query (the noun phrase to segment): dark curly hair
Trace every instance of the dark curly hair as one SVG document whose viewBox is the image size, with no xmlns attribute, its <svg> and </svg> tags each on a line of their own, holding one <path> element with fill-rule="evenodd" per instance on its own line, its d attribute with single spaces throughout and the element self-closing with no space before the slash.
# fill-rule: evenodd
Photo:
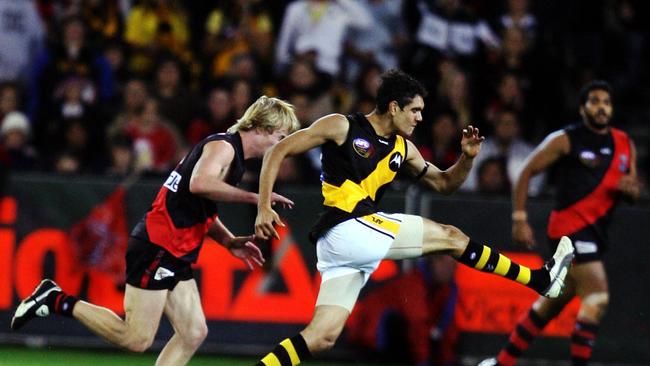
<svg viewBox="0 0 650 366">
<path fill-rule="evenodd" d="M 611 99 L 612 95 L 612 88 L 610 84 L 606 81 L 602 80 L 593 80 L 583 86 L 580 91 L 580 106 L 584 105 L 587 101 L 589 96 L 589 93 L 595 90 L 601 90 L 607 92 Z"/>
<path fill-rule="evenodd" d="M 388 105 L 395 100 L 402 109 L 411 102 L 416 95 L 420 95 L 422 98 L 426 97 L 427 91 L 421 83 L 402 71 L 395 69 L 391 69 L 381 75 L 381 83 L 377 91 L 376 104 L 377 111 L 381 114 L 388 112 Z"/>
</svg>

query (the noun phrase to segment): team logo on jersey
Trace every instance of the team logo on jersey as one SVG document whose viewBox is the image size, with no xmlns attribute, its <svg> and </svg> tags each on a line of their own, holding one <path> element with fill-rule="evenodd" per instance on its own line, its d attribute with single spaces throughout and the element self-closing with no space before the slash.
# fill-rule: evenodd
<svg viewBox="0 0 650 366">
<path fill-rule="evenodd" d="M 579 157 L 580 162 L 584 165 L 588 167 L 593 168 L 597 166 L 599 162 L 598 156 L 592 151 L 588 150 L 584 150 L 580 152 Z"/>
<path fill-rule="evenodd" d="M 400 152 L 396 152 L 391 155 L 391 156 L 389 160 L 389 167 L 392 171 L 396 172 L 400 169 L 403 159 L 403 158 Z"/>
<path fill-rule="evenodd" d="M 353 140 L 353 147 L 356 153 L 361 156 L 365 158 L 367 158 L 371 157 L 374 153 L 374 146 L 367 141 L 367 140 L 361 138 L 357 138 Z"/>
</svg>

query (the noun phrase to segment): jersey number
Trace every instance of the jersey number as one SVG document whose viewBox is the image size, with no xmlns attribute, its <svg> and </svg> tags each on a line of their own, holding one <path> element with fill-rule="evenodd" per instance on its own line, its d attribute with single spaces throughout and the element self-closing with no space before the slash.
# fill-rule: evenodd
<svg viewBox="0 0 650 366">
<path fill-rule="evenodd" d="M 180 183 L 182 176 L 175 171 L 172 171 L 172 172 L 164 184 L 164 188 L 165 187 L 174 192 L 177 192 L 179 183 Z"/>
</svg>

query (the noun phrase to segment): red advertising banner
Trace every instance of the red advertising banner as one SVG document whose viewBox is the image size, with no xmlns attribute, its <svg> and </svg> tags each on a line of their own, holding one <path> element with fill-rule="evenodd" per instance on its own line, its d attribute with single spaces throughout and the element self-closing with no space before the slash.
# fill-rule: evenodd
<svg viewBox="0 0 650 366">
<path fill-rule="evenodd" d="M 456 311 L 456 320 L 461 330 L 469 332 L 508 333 L 512 331 L 522 314 L 526 313 L 532 304 L 540 296 L 533 291 L 512 281 L 496 276 L 477 271 L 465 266 L 458 266 L 456 278 L 459 288 L 459 299 Z M 543 334 L 551 336 L 569 336 L 573 329 L 574 323 L 579 307 L 579 299 L 574 299 L 559 316 L 545 327 Z M 505 252 L 503 253 L 515 261 L 532 268 L 537 268 L 543 264 L 542 258 L 535 254 Z"/>
</svg>

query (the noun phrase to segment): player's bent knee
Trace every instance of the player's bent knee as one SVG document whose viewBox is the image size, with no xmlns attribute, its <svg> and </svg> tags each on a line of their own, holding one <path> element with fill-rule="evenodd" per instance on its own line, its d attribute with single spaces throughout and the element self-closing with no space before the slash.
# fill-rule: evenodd
<svg viewBox="0 0 650 366">
<path fill-rule="evenodd" d="M 201 345 L 207 336 L 208 332 L 208 326 L 204 323 L 200 323 L 192 327 L 187 333 L 183 335 L 184 343 L 196 348 Z"/>
<path fill-rule="evenodd" d="M 579 312 L 579 317 L 588 319 L 594 321 L 599 321 L 603 317 L 607 310 L 609 303 L 609 293 L 605 291 L 586 294 L 581 300 L 581 306 Z"/>
<path fill-rule="evenodd" d="M 133 352 L 142 353 L 149 349 L 153 343 L 154 337 L 140 335 L 138 336 L 133 336 L 126 339 L 123 345 L 127 349 Z"/>
<path fill-rule="evenodd" d="M 308 326 L 302 333 L 303 336 L 309 348 L 310 352 L 315 353 L 326 351 L 332 348 L 335 344 L 342 330 L 330 329 L 319 329 L 312 327 Z"/>
<path fill-rule="evenodd" d="M 465 234 L 458 228 L 452 225 L 442 225 L 445 232 L 447 238 L 451 246 L 451 249 L 456 252 L 462 253 L 465 249 L 469 241 L 469 237 Z"/>
<path fill-rule="evenodd" d="M 338 335 L 332 334 L 325 334 L 315 339 L 312 345 L 313 347 L 312 352 L 321 352 L 329 350 L 334 347 L 335 344 L 338 337 Z"/>
</svg>

